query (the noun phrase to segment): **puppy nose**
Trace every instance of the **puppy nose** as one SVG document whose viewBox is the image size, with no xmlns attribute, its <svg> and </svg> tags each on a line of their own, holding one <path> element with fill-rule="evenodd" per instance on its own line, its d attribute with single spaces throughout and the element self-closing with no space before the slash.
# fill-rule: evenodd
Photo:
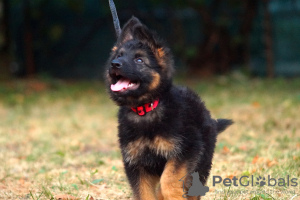
<svg viewBox="0 0 300 200">
<path fill-rule="evenodd" d="M 112 59 L 111 65 L 112 67 L 117 68 L 121 68 L 122 66 L 122 62 L 120 60 L 116 59 L 114 59 L 113 61 Z"/>
</svg>

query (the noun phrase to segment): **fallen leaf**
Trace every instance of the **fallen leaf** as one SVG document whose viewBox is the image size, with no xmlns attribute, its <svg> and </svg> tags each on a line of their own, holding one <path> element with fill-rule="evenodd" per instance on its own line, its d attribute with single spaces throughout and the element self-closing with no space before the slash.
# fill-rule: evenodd
<svg viewBox="0 0 300 200">
<path fill-rule="evenodd" d="M 268 160 L 266 158 L 260 157 L 257 155 L 253 158 L 252 163 L 252 164 L 259 163 L 264 163 Z"/>
<path fill-rule="evenodd" d="M 7 187 L 6 186 L 1 184 L 0 187 L 0 189 L 7 189 Z"/>
<path fill-rule="evenodd" d="M 90 190 L 91 189 L 95 189 L 98 190 L 98 186 L 96 185 L 89 185 Z"/>
<path fill-rule="evenodd" d="M 25 183 L 24 179 L 20 178 L 22 179 L 19 179 L 19 184 L 23 185 Z"/>
<path fill-rule="evenodd" d="M 95 200 L 89 193 L 88 196 L 84 199 L 89 200 Z"/>
<path fill-rule="evenodd" d="M 34 91 L 40 92 L 45 90 L 49 87 L 48 86 L 46 83 L 39 81 L 33 81 L 28 83 L 28 88 L 29 88 Z"/>
<path fill-rule="evenodd" d="M 257 155 L 253 158 L 252 163 L 253 164 L 257 163 L 257 162 L 259 158 L 259 156 Z"/>
<path fill-rule="evenodd" d="M 226 154 L 230 152 L 230 149 L 226 146 L 224 146 L 222 152 L 222 153 Z"/>
<path fill-rule="evenodd" d="M 231 174 L 232 175 L 227 176 L 227 178 L 231 179 L 235 176 Z"/>
<path fill-rule="evenodd" d="M 256 101 L 254 102 L 252 102 L 252 106 L 255 108 L 259 108 L 260 107 L 260 103 Z"/>
<path fill-rule="evenodd" d="M 243 145 L 238 148 L 241 150 L 246 151 L 247 150 L 247 146 L 245 145 Z"/>
<path fill-rule="evenodd" d="M 61 195 L 56 195 L 55 198 L 57 200 L 79 200 L 79 198 L 69 195 L 65 194 L 59 194 Z"/>
<path fill-rule="evenodd" d="M 277 164 L 277 161 L 275 160 L 269 161 L 271 160 L 267 160 L 267 166 L 270 167 L 271 167 Z"/>
<path fill-rule="evenodd" d="M 91 200 L 95 200 L 92 196 L 88 199 Z"/>
</svg>

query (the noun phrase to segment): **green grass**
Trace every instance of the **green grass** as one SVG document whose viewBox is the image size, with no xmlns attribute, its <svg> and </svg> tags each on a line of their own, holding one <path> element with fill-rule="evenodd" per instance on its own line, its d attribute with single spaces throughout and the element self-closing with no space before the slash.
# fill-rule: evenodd
<svg viewBox="0 0 300 200">
<path fill-rule="evenodd" d="M 68 194 L 83 199 L 88 199 L 92 196 L 96 199 L 131 199 L 132 195 L 125 176 L 117 140 L 117 107 L 109 99 L 101 82 L 89 81 L 69 82 L 54 80 L 16 80 L 0 82 L 0 199 L 51 199 L 60 194 Z M 180 77 L 175 82 L 188 86 L 198 92 L 215 118 L 232 118 L 236 123 L 219 136 L 210 177 L 208 183 L 210 190 L 203 199 L 289 199 L 296 194 L 300 194 L 299 186 L 300 182 L 300 79 L 277 79 L 271 80 L 249 79 L 238 74 L 233 74 L 227 77 L 220 77 L 209 80 L 199 80 Z M 285 178 L 289 176 L 298 179 L 298 186 L 254 187 L 231 186 L 230 188 L 219 185 L 212 187 L 212 175 L 218 175 L 223 178 L 236 176 L 240 177 L 244 175 L 265 176 L 269 175 L 274 178 Z"/>
</svg>

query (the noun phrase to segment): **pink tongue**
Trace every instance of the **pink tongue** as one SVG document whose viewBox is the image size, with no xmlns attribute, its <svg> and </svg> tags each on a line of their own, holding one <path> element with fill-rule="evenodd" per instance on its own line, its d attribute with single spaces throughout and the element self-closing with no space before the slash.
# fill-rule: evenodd
<svg viewBox="0 0 300 200">
<path fill-rule="evenodd" d="M 130 80 L 129 79 L 121 78 L 116 84 L 112 84 L 111 86 L 111 90 L 114 91 L 121 91 L 123 89 L 127 89 L 129 84 L 130 84 Z"/>
</svg>

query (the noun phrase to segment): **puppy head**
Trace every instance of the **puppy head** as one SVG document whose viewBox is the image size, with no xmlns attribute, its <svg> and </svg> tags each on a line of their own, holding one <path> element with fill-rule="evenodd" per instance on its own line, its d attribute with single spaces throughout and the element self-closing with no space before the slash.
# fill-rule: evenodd
<svg viewBox="0 0 300 200">
<path fill-rule="evenodd" d="M 173 66 L 173 60 L 170 52 L 168 48 L 164 46 L 151 31 L 136 18 L 132 17 L 123 27 L 121 34 L 112 50 L 111 55 L 107 63 L 106 80 L 107 86 L 112 99 L 119 105 L 138 106 L 151 102 L 155 99 L 159 98 L 164 92 L 170 88 L 172 82 Z"/>
</svg>

